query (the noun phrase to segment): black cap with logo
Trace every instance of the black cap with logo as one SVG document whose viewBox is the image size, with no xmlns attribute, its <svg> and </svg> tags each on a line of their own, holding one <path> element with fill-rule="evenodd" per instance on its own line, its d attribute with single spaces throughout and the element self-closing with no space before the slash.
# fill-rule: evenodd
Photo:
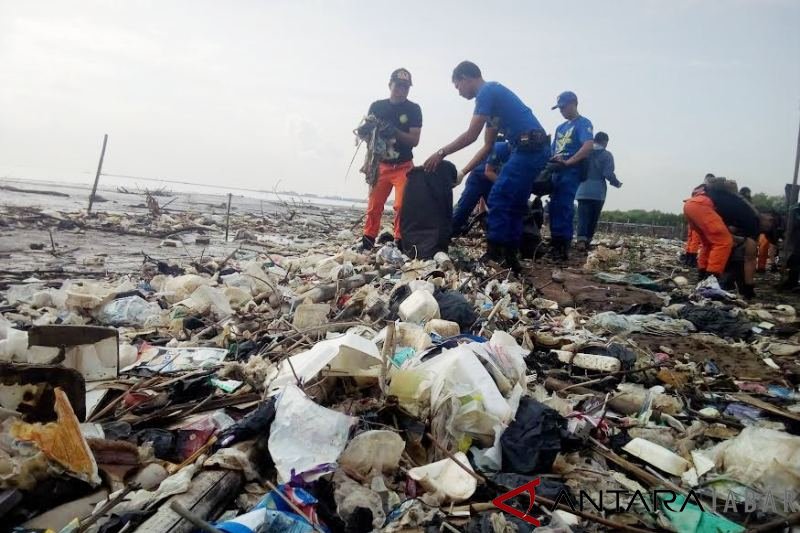
<svg viewBox="0 0 800 533">
<path fill-rule="evenodd" d="M 393 82 L 400 82 L 407 83 L 410 87 L 412 84 L 412 80 L 410 72 L 404 68 L 399 68 L 392 72 L 390 79 L 390 83 Z"/>
</svg>

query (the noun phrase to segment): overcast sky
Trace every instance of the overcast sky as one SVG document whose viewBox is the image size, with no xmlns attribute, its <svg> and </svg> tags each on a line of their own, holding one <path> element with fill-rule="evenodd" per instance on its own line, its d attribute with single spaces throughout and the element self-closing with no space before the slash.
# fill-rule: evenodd
<svg viewBox="0 0 800 533">
<path fill-rule="evenodd" d="M 792 176 L 800 110 L 800 0 L 547 1 L 370 2 L 316 1 L 77 1 L 0 0 L 0 176 L 91 180 L 103 133 L 110 135 L 105 172 L 270 189 L 280 180 L 279 189 L 363 197 L 367 189 L 358 171 L 362 153 L 345 181 L 345 172 L 354 150 L 352 131 L 373 100 L 387 97 L 389 72 L 402 65 L 412 72 L 414 84 L 409 97 L 423 108 L 423 129 L 415 160 L 418 164 L 466 128 L 474 104 L 460 98 L 450 82 L 451 69 L 464 58 L 478 63 L 487 79 L 501 82 L 518 94 L 550 132 L 562 120 L 551 108 L 559 91 L 576 91 L 581 113 L 609 135 L 623 189 L 610 192 L 607 207 L 681 210 L 681 201 L 706 172 L 733 177 L 756 192 L 779 194 Z M 450 158 L 461 166 L 478 147 L 477 143 Z"/>
</svg>

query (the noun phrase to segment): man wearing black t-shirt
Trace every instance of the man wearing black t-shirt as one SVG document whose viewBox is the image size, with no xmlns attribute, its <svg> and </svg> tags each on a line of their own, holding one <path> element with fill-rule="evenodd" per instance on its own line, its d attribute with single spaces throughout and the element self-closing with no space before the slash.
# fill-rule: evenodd
<svg viewBox="0 0 800 533">
<path fill-rule="evenodd" d="M 765 214 L 761 214 L 743 197 L 739 194 L 735 182 L 729 180 L 722 186 L 706 187 L 705 193 L 713 203 L 715 210 L 734 235 L 744 238 L 744 253 L 742 269 L 742 283 L 739 289 L 740 294 L 748 299 L 754 297 L 754 282 L 757 259 L 757 243 L 760 233 L 770 231 L 773 223 L 772 216 Z M 731 265 L 735 271 L 739 269 L 739 265 Z M 731 263 L 736 263 L 731 259 Z"/>
<path fill-rule="evenodd" d="M 398 155 L 392 159 L 385 159 L 380 162 L 377 181 L 370 188 L 369 197 L 361 249 L 368 250 L 374 246 L 379 230 L 385 203 L 393 187 L 395 191 L 394 210 L 394 237 L 397 242 L 401 239 L 400 228 L 400 215 L 407 172 L 413 168 L 413 157 L 412 150 L 419 142 L 422 123 L 421 107 L 407 99 L 412 80 L 410 72 L 400 67 L 391 74 L 389 86 L 390 90 L 390 98 L 373 102 L 369 108 L 368 114 L 386 122 L 395 128 L 393 134 L 395 140 L 394 147 Z"/>
</svg>

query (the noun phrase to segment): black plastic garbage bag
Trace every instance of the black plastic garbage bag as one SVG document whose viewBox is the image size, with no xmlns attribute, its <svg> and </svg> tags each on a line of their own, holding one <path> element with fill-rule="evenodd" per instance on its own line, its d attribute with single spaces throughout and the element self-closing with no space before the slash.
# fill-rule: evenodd
<svg viewBox="0 0 800 533">
<path fill-rule="evenodd" d="M 460 292 L 450 290 L 438 292 L 434 295 L 440 309 L 440 315 L 442 319 L 458 323 L 462 333 L 468 332 L 470 328 L 478 318 L 472 306 Z"/>
<path fill-rule="evenodd" d="M 182 403 L 191 401 L 200 398 L 204 398 L 212 394 L 214 389 L 210 382 L 209 376 L 197 376 L 199 377 L 183 379 L 173 384 L 169 391 L 170 399 L 173 403 Z"/>
<path fill-rule="evenodd" d="M 255 410 L 251 412 L 237 423 L 225 429 L 218 437 L 217 442 L 214 446 L 214 451 L 223 448 L 231 446 L 239 442 L 251 439 L 260 436 L 264 436 L 268 434 L 271 424 L 275 417 L 275 399 L 271 398 L 264 402 Z"/>
<path fill-rule="evenodd" d="M 566 421 L 559 413 L 543 404 L 529 397 L 522 397 L 515 419 L 504 432 L 500 440 L 502 451 L 502 472 L 512 472 L 520 474 L 532 474 L 550 471 L 557 454 L 562 449 L 561 434 L 566 428 Z"/>
<path fill-rule="evenodd" d="M 106 440 L 128 440 L 132 432 L 132 427 L 128 422 L 112 420 L 110 421 L 101 423 Z"/>
<path fill-rule="evenodd" d="M 450 242 L 453 205 L 452 190 L 457 173 L 455 166 L 450 162 L 444 160 L 433 173 L 426 172 L 422 167 L 416 167 L 408 172 L 406 185 L 404 190 L 400 218 L 403 252 L 411 258 L 430 259 L 439 251 L 447 251 Z"/>
</svg>

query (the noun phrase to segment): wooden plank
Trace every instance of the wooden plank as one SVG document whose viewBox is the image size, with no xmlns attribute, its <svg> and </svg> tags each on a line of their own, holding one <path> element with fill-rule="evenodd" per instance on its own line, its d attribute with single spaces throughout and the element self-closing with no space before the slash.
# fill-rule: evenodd
<svg viewBox="0 0 800 533">
<path fill-rule="evenodd" d="M 738 401 L 745 403 L 763 410 L 771 414 L 793 420 L 800 423 L 800 414 L 796 414 L 780 408 L 770 403 L 743 393 L 734 393 L 730 395 Z"/>
<path fill-rule="evenodd" d="M 171 501 L 176 501 L 197 516 L 209 522 L 214 520 L 224 509 L 227 504 L 238 494 L 243 482 L 243 477 L 240 472 L 227 470 L 208 470 L 200 473 L 193 479 L 189 491 L 185 493 L 173 496 L 162 503 L 156 513 L 136 529 L 136 533 L 190 533 L 195 530 L 195 526 L 183 518 L 170 507 Z"/>
</svg>

